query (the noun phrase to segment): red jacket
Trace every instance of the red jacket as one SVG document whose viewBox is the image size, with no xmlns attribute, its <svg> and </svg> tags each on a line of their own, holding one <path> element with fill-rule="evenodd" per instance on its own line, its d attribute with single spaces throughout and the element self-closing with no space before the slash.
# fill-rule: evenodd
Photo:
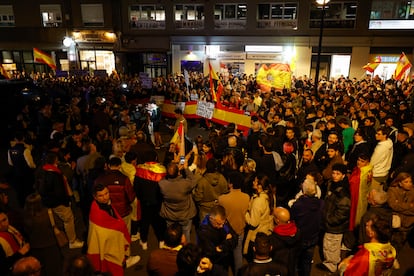
<svg viewBox="0 0 414 276">
<path fill-rule="evenodd" d="M 121 217 L 124 217 L 130 214 L 132 210 L 131 204 L 134 200 L 136 196 L 134 190 L 130 181 L 128 177 L 123 174 L 118 170 L 107 170 L 104 174 L 100 176 L 95 180 L 95 184 L 99 183 L 104 184 L 108 186 L 112 207 L 118 212 Z"/>
</svg>

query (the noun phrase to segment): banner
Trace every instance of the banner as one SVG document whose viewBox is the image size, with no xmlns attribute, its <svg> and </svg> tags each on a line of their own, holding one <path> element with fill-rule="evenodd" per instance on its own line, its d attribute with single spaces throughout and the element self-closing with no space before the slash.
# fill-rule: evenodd
<svg viewBox="0 0 414 276">
<path fill-rule="evenodd" d="M 222 106 L 216 106 L 213 111 L 213 114 L 210 120 L 215 123 L 222 125 L 227 125 L 230 123 L 236 123 L 238 129 L 243 130 L 245 136 L 248 132 L 251 126 L 251 120 L 250 116 L 245 114 L 243 110 L 230 109 L 226 107 Z M 197 106 L 200 102 L 189 101 L 181 104 L 185 105 L 183 112 L 184 117 L 190 119 L 199 119 L 204 117 L 197 115 Z M 166 117 L 175 118 L 174 110 L 177 108 L 177 104 L 166 100 L 162 107 L 162 115 Z"/>
</svg>

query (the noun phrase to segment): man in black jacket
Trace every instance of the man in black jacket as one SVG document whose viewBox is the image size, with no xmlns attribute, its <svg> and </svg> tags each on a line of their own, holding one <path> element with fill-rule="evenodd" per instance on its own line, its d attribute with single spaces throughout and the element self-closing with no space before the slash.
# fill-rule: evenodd
<svg viewBox="0 0 414 276">
<path fill-rule="evenodd" d="M 326 231 L 323 240 L 323 247 L 324 261 L 319 266 L 320 268 L 328 270 L 333 273 L 337 272 L 337 267 L 341 260 L 341 249 L 342 239 L 349 226 L 350 216 L 350 208 L 351 204 L 348 177 L 346 177 L 347 169 L 346 165 L 337 163 L 332 166 L 332 179 L 328 184 L 328 189 L 325 201 L 324 221 L 325 231 Z"/>
<path fill-rule="evenodd" d="M 299 251 L 301 247 L 302 242 L 300 230 L 296 226 L 295 222 L 290 220 L 290 213 L 286 208 L 278 207 L 273 210 L 273 215 L 275 226 L 271 235 L 272 252 L 272 256 L 274 260 L 280 260 L 287 269 L 287 274 L 282 275 L 287 275 L 296 276 L 296 264 L 298 259 Z"/>
<path fill-rule="evenodd" d="M 226 219 L 226 213 L 224 207 L 216 204 L 202 222 L 197 232 L 198 244 L 201 248 L 205 256 L 209 258 L 213 264 L 221 265 L 225 269 L 227 270 L 230 264 L 232 253 L 237 244 L 238 239 L 237 235 Z"/>
<path fill-rule="evenodd" d="M 67 182 L 66 178 L 58 167 L 58 158 L 57 154 L 53 152 L 49 152 L 46 157 L 45 164 L 37 174 L 36 187 L 42 199 L 43 205 L 48 208 L 51 208 L 56 215 L 63 220 L 65 232 L 69 241 L 69 248 L 71 249 L 83 247 L 83 241 L 79 241 L 76 237 L 73 211 L 70 207 L 70 197 L 72 193 L 71 189 Z"/>
<path fill-rule="evenodd" d="M 238 271 L 238 276 L 245 276 L 268 275 L 287 275 L 287 267 L 273 260 L 271 256 L 270 256 L 272 248 L 270 237 L 265 234 L 266 233 L 259 232 L 256 236 L 253 249 L 254 249 L 255 258 L 254 258 L 253 262 L 245 265 Z"/>
</svg>

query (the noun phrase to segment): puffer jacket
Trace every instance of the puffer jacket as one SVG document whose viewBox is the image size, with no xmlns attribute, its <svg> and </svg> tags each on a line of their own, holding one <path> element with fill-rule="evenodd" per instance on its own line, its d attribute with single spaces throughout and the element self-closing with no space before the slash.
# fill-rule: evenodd
<svg viewBox="0 0 414 276">
<path fill-rule="evenodd" d="M 349 185 L 347 177 L 345 177 L 342 181 L 336 182 L 330 181 L 328 185 L 328 191 L 325 199 L 324 222 L 326 232 L 334 234 L 340 234 L 346 232 L 349 226 L 351 202 L 350 198 Z"/>
<path fill-rule="evenodd" d="M 112 207 L 113 206 L 122 218 L 130 214 L 132 210 L 131 204 L 134 200 L 136 196 L 135 192 L 129 179 L 126 175 L 122 174 L 119 170 L 109 170 L 95 180 L 95 183 L 101 183 L 107 185 L 110 195 Z"/>
</svg>

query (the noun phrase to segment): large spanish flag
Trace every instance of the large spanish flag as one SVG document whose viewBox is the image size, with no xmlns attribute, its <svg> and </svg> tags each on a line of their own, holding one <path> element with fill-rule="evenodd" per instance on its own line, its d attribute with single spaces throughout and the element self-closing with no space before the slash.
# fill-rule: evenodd
<svg viewBox="0 0 414 276">
<path fill-rule="evenodd" d="M 34 61 L 37 62 L 46 64 L 54 70 L 56 70 L 56 64 L 51 55 L 48 54 L 36 48 L 33 48 L 33 51 Z"/>
<path fill-rule="evenodd" d="M 130 236 L 125 223 L 114 208 L 116 218 L 109 215 L 106 211 L 102 210 L 94 200 L 91 207 L 89 222 L 88 243 L 87 255 L 96 271 L 105 272 L 109 272 L 114 276 L 124 276 L 124 271 L 123 266 L 125 261 L 125 257 L 129 248 L 131 241 Z"/>
<path fill-rule="evenodd" d="M 405 79 L 406 73 L 410 69 L 412 65 L 408 59 L 404 52 L 402 53 L 401 53 L 400 57 L 397 63 L 397 66 L 395 70 L 394 77 L 395 80 L 401 80 Z"/>
</svg>

